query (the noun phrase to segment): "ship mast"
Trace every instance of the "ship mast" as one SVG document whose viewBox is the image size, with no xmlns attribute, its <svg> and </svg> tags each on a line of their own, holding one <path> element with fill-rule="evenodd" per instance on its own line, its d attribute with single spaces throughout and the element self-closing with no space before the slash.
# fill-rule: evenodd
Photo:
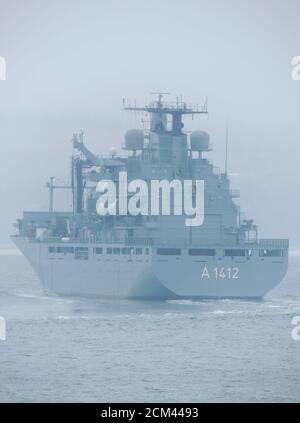
<svg viewBox="0 0 300 423">
<path fill-rule="evenodd" d="M 225 147 L 225 174 L 227 177 L 228 169 L 228 126 L 226 126 L 226 139 L 225 144 L 226 142 Z"/>
<path fill-rule="evenodd" d="M 52 175 L 49 179 L 49 182 L 47 182 L 46 186 L 49 190 L 49 211 L 51 214 L 54 210 L 54 190 L 57 189 L 71 189 L 71 186 L 67 185 L 55 185 L 54 182 L 55 179 Z"/>
<path fill-rule="evenodd" d="M 163 96 L 170 93 L 156 92 L 157 93 L 150 93 L 158 95 L 158 99 L 144 106 L 131 106 L 131 104 L 126 104 L 123 98 L 123 109 L 131 111 L 146 112 L 151 114 L 151 129 L 157 132 L 163 132 L 164 129 L 162 123 L 162 116 L 171 115 L 172 117 L 172 127 L 171 131 L 174 135 L 178 135 L 182 133 L 183 124 L 182 119 L 183 115 L 208 114 L 207 105 L 207 99 L 203 106 L 196 105 L 192 106 L 182 101 L 178 101 L 178 97 L 176 102 L 163 102 Z"/>
</svg>

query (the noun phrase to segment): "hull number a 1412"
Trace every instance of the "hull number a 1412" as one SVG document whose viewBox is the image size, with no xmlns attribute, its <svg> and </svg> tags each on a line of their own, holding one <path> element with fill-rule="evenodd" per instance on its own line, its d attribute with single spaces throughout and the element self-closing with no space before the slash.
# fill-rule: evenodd
<svg viewBox="0 0 300 423">
<path fill-rule="evenodd" d="M 201 273 L 201 279 L 208 279 L 212 278 L 217 279 L 239 279 L 239 268 L 237 267 L 214 267 L 213 269 L 209 269 L 206 267 L 204 267 Z"/>
</svg>

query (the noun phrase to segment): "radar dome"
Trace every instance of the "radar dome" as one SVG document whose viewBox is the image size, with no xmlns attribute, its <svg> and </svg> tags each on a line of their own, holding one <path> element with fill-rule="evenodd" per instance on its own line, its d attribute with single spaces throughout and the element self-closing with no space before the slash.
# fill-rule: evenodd
<svg viewBox="0 0 300 423">
<path fill-rule="evenodd" d="M 207 132 L 198 130 L 200 131 L 193 131 L 190 137 L 191 145 L 191 150 L 194 151 L 209 151 L 209 135 Z"/>
<path fill-rule="evenodd" d="M 141 150 L 143 149 L 144 141 L 144 134 L 142 130 L 138 129 L 131 129 L 126 132 L 125 137 L 125 149 L 128 150 Z"/>
</svg>

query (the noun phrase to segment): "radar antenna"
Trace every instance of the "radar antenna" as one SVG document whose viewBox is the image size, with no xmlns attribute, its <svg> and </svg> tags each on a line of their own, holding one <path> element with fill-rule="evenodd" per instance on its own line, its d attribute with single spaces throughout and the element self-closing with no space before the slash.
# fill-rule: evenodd
<svg viewBox="0 0 300 423">
<path fill-rule="evenodd" d="M 225 175 L 227 175 L 228 169 L 228 125 L 226 125 L 226 136 L 225 153 Z"/>
<path fill-rule="evenodd" d="M 202 108 L 198 105 L 189 105 L 181 100 L 174 102 L 162 102 L 163 96 L 170 93 L 157 92 L 155 93 L 154 92 L 150 94 L 157 94 L 158 96 L 158 100 L 144 106 L 131 106 L 130 102 L 127 106 L 125 101 L 123 98 L 123 109 L 131 111 L 147 112 L 151 114 L 151 121 L 155 120 L 155 116 L 161 118 L 162 115 L 172 115 L 172 134 L 178 135 L 182 133 L 183 124 L 182 119 L 183 115 L 208 114 L 207 105 L 207 98 Z M 161 124 L 160 129 L 161 131 Z"/>
<path fill-rule="evenodd" d="M 149 94 L 153 95 L 157 95 L 158 97 L 157 105 L 160 107 L 164 106 L 163 105 L 163 96 L 166 95 L 170 95 L 170 93 L 168 92 L 152 92 Z"/>
</svg>

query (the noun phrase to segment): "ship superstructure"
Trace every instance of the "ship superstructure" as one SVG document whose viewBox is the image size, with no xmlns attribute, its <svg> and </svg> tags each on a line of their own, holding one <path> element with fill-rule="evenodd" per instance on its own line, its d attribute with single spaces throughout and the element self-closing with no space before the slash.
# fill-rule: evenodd
<svg viewBox="0 0 300 423">
<path fill-rule="evenodd" d="M 251 219 L 241 221 L 239 207 L 234 200 L 239 196 L 238 190 L 231 190 L 227 172 L 216 172 L 206 153 L 211 151 L 209 136 L 205 131 L 195 131 L 189 136 L 183 131 L 183 115 L 207 114 L 207 107 L 190 106 L 178 100 L 174 103 L 164 102 L 160 93 L 157 100 L 143 107 L 124 105 L 125 110 L 148 113 L 150 117 L 149 130 L 133 129 L 126 132 L 124 149 L 128 154 L 119 156 L 115 150 L 107 157 L 99 157 L 89 150 L 83 140 L 83 132 L 74 135 L 72 141 L 75 152 L 72 158 L 72 177 L 70 186 L 56 186 L 52 177 L 49 183 L 49 211 L 24 212 L 23 218 L 18 221 L 18 235 L 13 236 L 13 240 L 28 259 L 38 274 L 46 291 L 64 295 L 93 295 L 115 297 L 160 298 L 239 297 L 261 297 L 280 282 L 286 273 L 288 262 L 288 239 L 259 239 L 257 228 Z M 120 172 L 126 172 L 129 180 L 142 179 L 149 185 L 153 179 L 162 180 L 204 180 L 204 220 L 202 225 L 191 227 L 185 225 L 185 216 L 171 214 L 167 216 L 117 215 L 98 216 L 97 211 L 97 182 L 105 180 L 118 184 Z M 66 212 L 53 211 L 53 191 L 58 188 L 71 189 L 73 196 L 73 210 Z"/>
</svg>

